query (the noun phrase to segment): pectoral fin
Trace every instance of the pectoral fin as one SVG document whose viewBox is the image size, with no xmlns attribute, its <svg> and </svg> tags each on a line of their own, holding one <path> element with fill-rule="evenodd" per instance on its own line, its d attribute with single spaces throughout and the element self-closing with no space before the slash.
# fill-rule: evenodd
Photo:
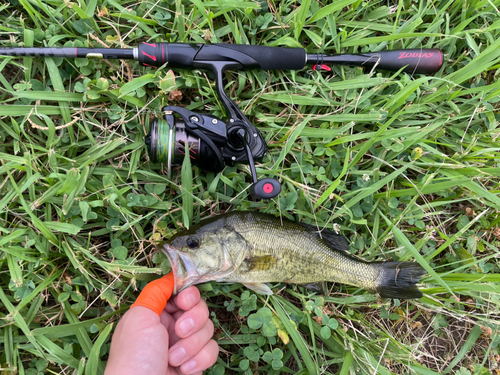
<svg viewBox="0 0 500 375">
<path fill-rule="evenodd" d="M 255 257 L 245 260 L 246 263 L 248 268 L 248 271 L 265 271 L 270 269 L 274 266 L 275 266 L 277 262 L 277 258 L 273 256 L 269 255 L 265 255 L 267 256 Z"/>
<path fill-rule="evenodd" d="M 243 285 L 257 293 L 267 295 L 272 295 L 273 293 L 271 289 L 265 284 L 259 283 L 244 283 Z"/>
</svg>

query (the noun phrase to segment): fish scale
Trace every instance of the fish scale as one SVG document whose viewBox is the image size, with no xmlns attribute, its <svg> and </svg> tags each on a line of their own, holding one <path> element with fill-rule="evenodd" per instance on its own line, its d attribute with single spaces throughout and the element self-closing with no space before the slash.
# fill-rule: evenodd
<svg viewBox="0 0 500 375">
<path fill-rule="evenodd" d="M 422 296 L 416 285 L 425 271 L 418 263 L 408 262 L 368 262 L 357 258 L 348 253 L 349 245 L 345 237 L 326 230 L 319 233 L 315 227 L 302 223 L 293 222 L 266 214 L 255 212 L 241 212 L 237 211 L 213 217 L 175 235 L 169 240 L 159 245 L 169 258 L 174 274 L 177 292 L 191 285 L 214 280 L 222 282 L 239 282 L 260 293 L 272 294 L 271 289 L 264 283 L 283 282 L 288 283 L 309 284 L 323 281 L 338 282 L 363 288 L 370 292 L 377 292 L 381 297 L 400 298 L 417 298 Z"/>
</svg>

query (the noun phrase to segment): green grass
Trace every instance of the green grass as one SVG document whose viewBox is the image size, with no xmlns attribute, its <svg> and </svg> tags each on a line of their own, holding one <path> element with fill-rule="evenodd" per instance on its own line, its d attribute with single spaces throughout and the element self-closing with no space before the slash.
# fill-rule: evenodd
<svg viewBox="0 0 500 375">
<path fill-rule="evenodd" d="M 360 289 L 330 284 L 330 296 L 320 296 L 300 286 L 273 285 L 275 296 L 263 297 L 236 285 L 205 284 L 200 287 L 211 309 L 222 354 L 211 374 L 319 373 L 324 374 L 496 374 L 499 367 L 500 255 L 500 112 L 500 21 L 498 0 L 382 1 L 345 0 L 326 3 L 315 1 L 152 1 L 126 2 L 121 0 L 51 1 L 14 0 L 0 5 L 0 46 L 136 46 L 140 41 L 223 42 L 307 48 L 308 53 L 368 52 L 402 48 L 442 48 L 446 64 L 436 75 L 423 77 L 337 66 L 328 77 L 307 70 L 227 72 L 225 89 L 268 140 L 269 152 L 258 164 L 258 177 L 276 176 L 284 186 L 281 195 L 269 203 L 251 201 L 247 192 L 251 178 L 247 165 L 228 167 L 220 174 L 206 173 L 196 168 L 177 168 L 169 180 L 160 166 L 150 163 L 142 141 L 153 119 L 167 103 L 225 118 L 207 72 L 142 68 L 136 62 L 51 58 L 0 58 L 0 374 L 102 373 L 109 349 L 112 324 L 130 307 L 143 284 L 169 269 L 165 257 L 155 253 L 153 243 L 205 217 L 229 210 L 258 210 L 332 229 L 335 223 L 350 241 L 352 252 L 367 259 L 418 260 L 429 272 L 422 282 L 423 298 L 410 301 L 382 300 Z M 179 101 L 172 99 L 176 89 L 183 93 Z"/>
</svg>

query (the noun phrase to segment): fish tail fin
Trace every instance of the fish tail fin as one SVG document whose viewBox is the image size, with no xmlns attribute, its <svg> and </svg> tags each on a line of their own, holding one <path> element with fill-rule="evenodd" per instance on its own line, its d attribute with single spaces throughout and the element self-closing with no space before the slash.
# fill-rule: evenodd
<svg viewBox="0 0 500 375">
<path fill-rule="evenodd" d="M 376 292 L 382 297 L 387 298 L 410 299 L 422 297 L 422 293 L 418 288 L 416 284 L 420 281 L 421 277 L 426 273 L 425 269 L 415 262 L 384 262 L 379 264 L 379 274 L 376 280 Z"/>
</svg>

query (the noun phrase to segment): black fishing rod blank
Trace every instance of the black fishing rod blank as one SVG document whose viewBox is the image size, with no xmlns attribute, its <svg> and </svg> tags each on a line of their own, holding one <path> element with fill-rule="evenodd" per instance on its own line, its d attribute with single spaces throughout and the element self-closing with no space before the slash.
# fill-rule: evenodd
<svg viewBox="0 0 500 375">
<path fill-rule="evenodd" d="M 61 47 L 0 47 L 0 55 L 22 57 L 34 57 L 38 58 L 45 57 L 85 58 L 119 59 L 132 60 L 136 59 L 134 55 L 135 48 L 131 49 L 101 48 Z"/>
<path fill-rule="evenodd" d="M 231 70 L 246 70 L 257 69 L 272 70 L 276 69 L 295 70 L 301 69 L 308 65 L 312 65 L 318 70 L 328 70 L 327 65 L 345 65 L 372 68 L 393 71 L 397 71 L 403 68 L 405 72 L 417 74 L 431 74 L 436 72 L 441 68 L 443 61 L 443 53 L 437 49 L 418 49 L 383 51 L 374 53 L 350 54 L 340 54 L 332 55 L 319 53 L 315 54 L 306 54 L 305 49 L 231 44 L 154 43 L 141 43 L 138 47 L 129 49 L 64 47 L 60 48 L 52 47 L 22 47 L 0 48 L 0 55 L 13 56 L 84 58 L 94 58 L 136 60 L 143 66 L 159 67 L 165 64 L 173 68 L 193 69 L 206 67 L 207 63 L 221 62 L 232 63 Z"/>
</svg>

